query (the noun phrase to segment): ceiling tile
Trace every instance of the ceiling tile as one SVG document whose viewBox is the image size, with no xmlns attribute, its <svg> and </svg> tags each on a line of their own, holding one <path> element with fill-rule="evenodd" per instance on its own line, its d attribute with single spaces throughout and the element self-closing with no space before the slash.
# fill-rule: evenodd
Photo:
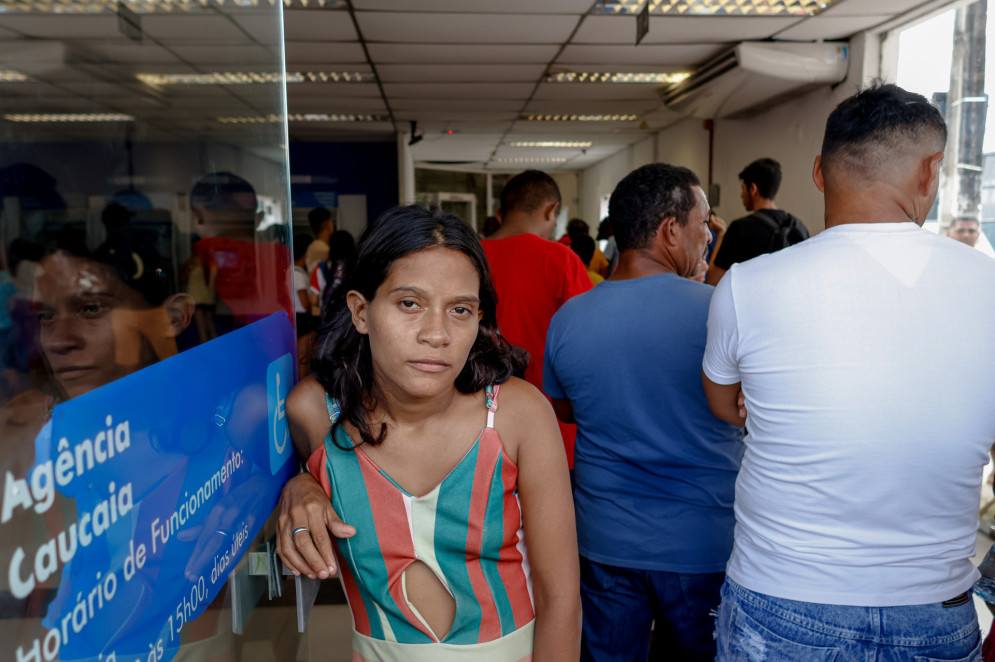
<svg viewBox="0 0 995 662">
<path fill-rule="evenodd" d="M 288 41 L 285 48 L 288 67 L 292 64 L 301 63 L 315 64 L 324 63 L 366 63 L 367 60 L 362 48 L 358 43 L 332 43 L 300 42 Z"/>
<path fill-rule="evenodd" d="M 102 42 L 98 40 L 87 44 L 87 52 L 110 62 L 125 62 L 135 64 L 155 63 L 164 64 L 178 64 L 179 62 L 175 55 L 161 47 L 153 45 L 140 45 L 129 42 L 122 44 Z"/>
<path fill-rule="evenodd" d="M 418 0 L 417 6 L 418 10 L 427 12 L 464 13 L 492 13 L 497 12 L 519 14 L 584 14 L 592 7 L 592 0 L 544 0 L 540 3 L 533 0 L 503 0 L 499 3 L 492 0 Z M 358 10 L 379 10 L 400 11 L 412 9 L 412 0 L 353 0 L 354 7 Z"/>
<path fill-rule="evenodd" d="M 254 45 L 236 46 L 214 45 L 192 45 L 184 46 L 179 45 L 171 47 L 180 57 L 196 65 L 203 63 L 211 63 L 215 66 L 226 67 L 241 65 L 272 65 L 279 61 L 279 56 L 270 49 L 262 46 Z"/>
<path fill-rule="evenodd" d="M 872 3 L 865 0 L 842 0 L 819 15 L 823 17 L 896 14 L 911 10 L 922 4 L 921 0 L 876 0 Z"/>
<path fill-rule="evenodd" d="M 170 15 L 153 14 L 141 16 L 141 28 L 146 34 L 168 45 L 179 42 L 199 41 L 203 43 L 232 45 L 248 43 L 250 40 L 240 28 L 224 16 L 182 13 Z"/>
<path fill-rule="evenodd" d="M 498 111 L 518 111 L 522 106 L 521 101 L 496 99 L 485 100 L 477 99 L 469 99 L 447 100 L 442 105 L 438 99 L 425 99 L 393 98 L 390 105 L 396 110 L 437 110 L 443 107 L 448 111 L 464 111 L 475 112 Z"/>
<path fill-rule="evenodd" d="M 358 37 L 349 14 L 345 11 L 289 9 L 284 12 L 284 22 L 286 34 L 295 41 L 315 41 L 320 42 L 343 41 L 357 41 Z"/>
<path fill-rule="evenodd" d="M 459 121 L 471 122 L 475 124 L 489 122 L 509 122 L 515 120 L 519 114 L 515 111 L 495 112 L 483 112 L 479 113 L 462 111 L 432 110 L 395 110 L 394 116 L 398 121 L 441 122 Z"/>
<path fill-rule="evenodd" d="M 446 99 L 509 99 L 520 98 L 524 101 L 532 92 L 534 85 L 530 83 L 439 83 L 435 84 L 397 83 L 384 83 L 384 89 L 388 99 L 408 97 L 409 98 L 423 98 L 427 96 L 439 99 L 440 106 L 444 105 Z"/>
<path fill-rule="evenodd" d="M 335 99 L 339 97 L 346 98 L 381 98 L 381 93 L 376 83 L 323 83 L 321 84 L 300 84 L 288 85 L 288 95 L 292 95 L 296 98 L 306 98 L 310 99 L 321 98 Z"/>
<path fill-rule="evenodd" d="M 642 84 L 586 83 L 541 83 L 533 98 L 545 100 L 562 100 L 568 103 L 574 100 L 618 100 L 659 99 L 659 91 L 666 86 Z"/>
<path fill-rule="evenodd" d="M 291 93 L 288 97 L 288 108 L 290 113 L 355 113 L 386 114 L 386 107 L 381 98 L 348 98 L 337 96 L 333 98 L 305 97 L 297 96 Z"/>
<path fill-rule="evenodd" d="M 558 100 L 534 99 L 525 108 L 525 113 L 546 114 L 562 114 L 566 113 L 591 114 L 635 114 L 640 116 L 653 110 L 661 105 L 658 99 L 625 100 L 619 101 L 589 100 L 580 100 L 572 101 L 568 104 Z"/>
<path fill-rule="evenodd" d="M 866 16 L 844 17 L 835 18 L 820 16 L 810 18 L 787 30 L 777 35 L 778 39 L 801 40 L 834 39 L 844 39 L 873 26 L 888 20 L 891 16 L 881 15 L 864 15 Z"/>
<path fill-rule="evenodd" d="M 495 133 L 502 134 L 511 128 L 513 121 L 471 122 L 447 121 L 436 121 L 432 122 L 419 123 L 419 133 L 423 133 L 429 135 L 451 129 L 459 133 L 456 135 L 469 134 L 482 134 Z"/>
<path fill-rule="evenodd" d="M 268 14 L 261 14 L 257 13 L 249 15 L 237 15 L 232 17 L 251 38 L 259 43 L 267 45 L 278 45 L 284 38 L 284 33 L 279 28 L 278 22 L 274 20 L 274 17 Z"/>
<path fill-rule="evenodd" d="M 798 22 L 797 17 L 685 17 L 651 16 L 649 30 L 641 44 L 684 43 L 709 43 L 764 39 Z M 588 16 L 570 43 L 577 44 L 623 44 L 635 47 L 636 23 L 634 16 Z"/>
<path fill-rule="evenodd" d="M 557 60 L 555 64 L 581 64 L 590 63 L 623 65 L 628 64 L 657 64 L 664 63 L 674 66 L 682 66 L 702 63 L 731 45 L 732 44 L 696 44 L 692 45 L 642 45 L 638 47 L 607 45 L 568 45 Z"/>
<path fill-rule="evenodd" d="M 118 27 L 118 18 L 114 15 L 51 15 L 0 14 L 0 28 L 7 28 L 31 38 L 77 39 L 83 34 L 89 39 L 126 39 Z"/>
<path fill-rule="evenodd" d="M 554 45 L 488 45 L 466 44 L 409 44 L 369 43 L 368 48 L 375 63 L 431 63 L 446 64 L 456 62 L 469 64 L 478 63 L 538 63 L 543 64 L 548 62 L 557 54 L 558 46 Z"/>
<path fill-rule="evenodd" d="M 357 12 L 356 17 L 364 38 L 369 41 L 408 43 L 511 44 L 558 44 L 564 42 L 577 24 L 578 17 L 534 14 L 524 21 L 521 16 L 510 14 L 450 14 L 442 15 L 429 13 Z"/>
<path fill-rule="evenodd" d="M 539 80 L 547 67 L 540 64 L 530 65 L 436 64 L 431 65 L 419 64 L 378 64 L 377 69 L 381 80 L 386 83 L 391 82 L 527 82 L 534 83 Z"/>
</svg>

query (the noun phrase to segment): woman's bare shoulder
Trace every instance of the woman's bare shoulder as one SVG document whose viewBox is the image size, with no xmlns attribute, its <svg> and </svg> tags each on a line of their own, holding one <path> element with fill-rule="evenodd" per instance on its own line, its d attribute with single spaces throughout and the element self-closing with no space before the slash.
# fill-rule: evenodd
<svg viewBox="0 0 995 662">
<path fill-rule="evenodd" d="M 557 429 L 555 415 L 546 397 L 535 386 L 522 379 L 513 377 L 500 386 L 497 399 L 498 407 L 495 417 L 495 426 L 506 443 L 517 448 L 518 444 L 534 434 L 537 426 L 553 429 Z"/>
<path fill-rule="evenodd" d="M 288 417 L 299 424 L 307 426 L 313 423 L 328 424 L 328 417 L 325 393 L 324 387 L 311 375 L 302 380 L 291 390 L 286 402 L 286 409 Z"/>
</svg>

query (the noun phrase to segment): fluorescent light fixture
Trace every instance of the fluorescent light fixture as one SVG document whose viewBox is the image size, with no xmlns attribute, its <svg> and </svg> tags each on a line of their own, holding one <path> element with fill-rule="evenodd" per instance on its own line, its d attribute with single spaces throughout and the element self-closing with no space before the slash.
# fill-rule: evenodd
<svg viewBox="0 0 995 662">
<path fill-rule="evenodd" d="M 116 14 L 119 0 L 61 0 L 57 2 L 50 0 L 5 0 L 0 10 L 0 14 L 19 13 L 84 14 Z M 205 8 L 213 6 L 228 7 L 238 7 L 266 5 L 275 6 L 279 0 L 120 0 L 120 4 L 136 13 L 202 12 Z M 282 0 L 283 5 L 288 8 L 323 9 L 341 9 L 347 6 L 346 0 Z"/>
<path fill-rule="evenodd" d="M 595 6 L 593 14 L 636 14 L 648 3 L 650 13 L 660 15 L 714 16 L 813 16 L 819 14 L 838 2 L 840 0 L 600 0 Z"/>
<path fill-rule="evenodd" d="M 309 113 L 307 114 L 292 114 L 288 116 L 289 122 L 365 122 L 386 121 L 384 116 L 369 114 L 343 114 Z M 278 123 L 284 121 L 284 116 L 271 114 L 264 116 L 240 116 L 218 117 L 217 121 L 227 124 L 247 124 Z"/>
<path fill-rule="evenodd" d="M 521 115 L 518 119 L 529 121 L 560 121 L 603 122 L 630 121 L 637 119 L 637 114 L 533 114 L 531 115 Z"/>
<path fill-rule="evenodd" d="M 563 157 L 555 158 L 549 157 L 551 158 L 498 158 L 494 159 L 495 162 L 506 163 L 561 163 L 566 161 L 569 159 Z"/>
<path fill-rule="evenodd" d="M 507 144 L 511 147 L 526 147 L 549 148 L 587 148 L 595 144 L 591 141 L 515 141 Z"/>
<path fill-rule="evenodd" d="M 671 84 L 679 82 L 687 78 L 690 74 L 686 72 L 670 73 L 636 73 L 584 72 L 561 72 L 546 77 L 546 82 L 557 83 L 631 83 L 654 84 Z"/>
<path fill-rule="evenodd" d="M 28 80 L 28 76 L 17 71 L 9 70 L 0 70 L 0 83 L 19 82 L 24 82 Z"/>
<path fill-rule="evenodd" d="M 287 83 L 318 82 L 345 83 L 374 82 L 375 78 L 372 74 L 355 72 L 289 72 L 285 75 L 277 72 L 215 72 L 204 74 L 162 74 L 140 73 L 135 75 L 141 82 L 157 87 L 169 85 L 231 85 L 280 83 L 285 79 Z"/>
<path fill-rule="evenodd" d="M 78 113 L 72 114 L 5 114 L 3 118 L 11 122 L 32 123 L 69 122 L 130 122 L 136 120 L 133 116 L 125 114 L 107 113 L 90 114 Z"/>
</svg>

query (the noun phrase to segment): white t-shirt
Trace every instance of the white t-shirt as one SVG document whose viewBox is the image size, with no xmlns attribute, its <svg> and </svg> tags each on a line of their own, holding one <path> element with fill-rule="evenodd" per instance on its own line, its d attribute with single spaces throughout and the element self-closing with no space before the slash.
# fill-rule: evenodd
<svg viewBox="0 0 995 662">
<path fill-rule="evenodd" d="M 746 450 L 736 487 L 734 549 L 727 570 L 729 577 L 746 588 L 776 597 L 825 604 L 889 606 L 931 603 L 953 598 L 971 586 L 978 574 L 969 560 L 974 554 L 981 474 L 995 430 L 995 261 L 964 245 L 907 223 L 839 225 L 791 248 L 733 266 L 719 284 L 711 300 L 703 370 L 714 383 L 742 384 L 748 412 Z"/>
<path fill-rule="evenodd" d="M 302 313 L 307 312 L 307 309 L 301 302 L 298 294 L 302 289 L 306 294 L 309 290 L 309 280 L 307 271 L 303 268 L 295 265 L 294 270 L 294 287 L 295 291 L 294 295 L 295 313 Z"/>
</svg>

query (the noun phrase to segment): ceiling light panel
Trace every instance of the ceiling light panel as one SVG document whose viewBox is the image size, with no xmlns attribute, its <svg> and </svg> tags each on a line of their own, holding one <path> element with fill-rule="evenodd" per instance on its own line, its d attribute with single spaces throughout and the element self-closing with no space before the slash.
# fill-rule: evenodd
<svg viewBox="0 0 995 662">
<path fill-rule="evenodd" d="M 135 76 L 142 82 L 155 87 L 171 85 L 234 85 L 278 83 L 284 81 L 284 75 L 277 72 L 215 72 L 204 74 L 173 74 L 139 73 Z M 286 83 L 352 83 L 375 82 L 375 78 L 371 73 L 348 72 L 287 72 Z"/>
<path fill-rule="evenodd" d="M 507 163 L 562 163 L 568 160 L 566 157 L 538 157 L 534 158 L 499 158 L 493 159 L 494 162 Z"/>
<path fill-rule="evenodd" d="M 633 114 L 533 114 L 519 116 L 519 120 L 534 121 L 573 122 L 573 121 L 588 122 L 605 122 L 632 121 L 637 119 L 637 115 Z"/>
<path fill-rule="evenodd" d="M 6 14 L 15 13 L 80 14 L 116 14 L 119 0 L 9 0 L 4 2 L 2 12 Z M 214 6 L 233 8 L 245 7 L 247 0 L 121 0 L 120 4 L 137 13 L 203 12 L 205 7 Z M 341 9 L 346 7 L 346 0 L 281 0 L 286 8 L 324 9 Z M 279 0 L 248 0 L 248 7 L 260 4 L 274 6 Z"/>
<path fill-rule="evenodd" d="M 506 144 L 510 147 L 539 148 L 588 148 L 594 145 L 593 141 L 514 141 Z"/>
<path fill-rule="evenodd" d="M 25 74 L 17 71 L 7 70 L 0 70 L 0 83 L 26 82 L 28 78 Z"/>
<path fill-rule="evenodd" d="M 546 82 L 557 83 L 631 83 L 654 84 L 671 84 L 679 82 L 691 75 L 687 72 L 669 73 L 642 73 L 638 72 L 622 73 L 598 72 L 571 72 L 556 73 L 546 77 Z"/>
<path fill-rule="evenodd" d="M 839 0 L 605 0 L 601 0 L 595 6 L 593 14 L 634 14 L 641 11 L 648 2 L 650 14 L 666 15 L 731 16 L 814 16 L 834 5 Z"/>
<path fill-rule="evenodd" d="M 290 114 L 287 119 L 291 122 L 370 122 L 387 121 L 386 117 L 370 114 L 340 114 L 318 113 Z M 225 124 L 249 124 L 278 123 L 283 121 L 283 116 L 274 114 L 263 116 L 239 116 L 217 117 L 218 121 Z"/>
<path fill-rule="evenodd" d="M 76 113 L 69 114 L 4 114 L 4 119 L 12 122 L 29 123 L 94 122 L 130 122 L 136 120 L 133 116 L 125 114 L 109 113 L 92 114 Z"/>
</svg>

